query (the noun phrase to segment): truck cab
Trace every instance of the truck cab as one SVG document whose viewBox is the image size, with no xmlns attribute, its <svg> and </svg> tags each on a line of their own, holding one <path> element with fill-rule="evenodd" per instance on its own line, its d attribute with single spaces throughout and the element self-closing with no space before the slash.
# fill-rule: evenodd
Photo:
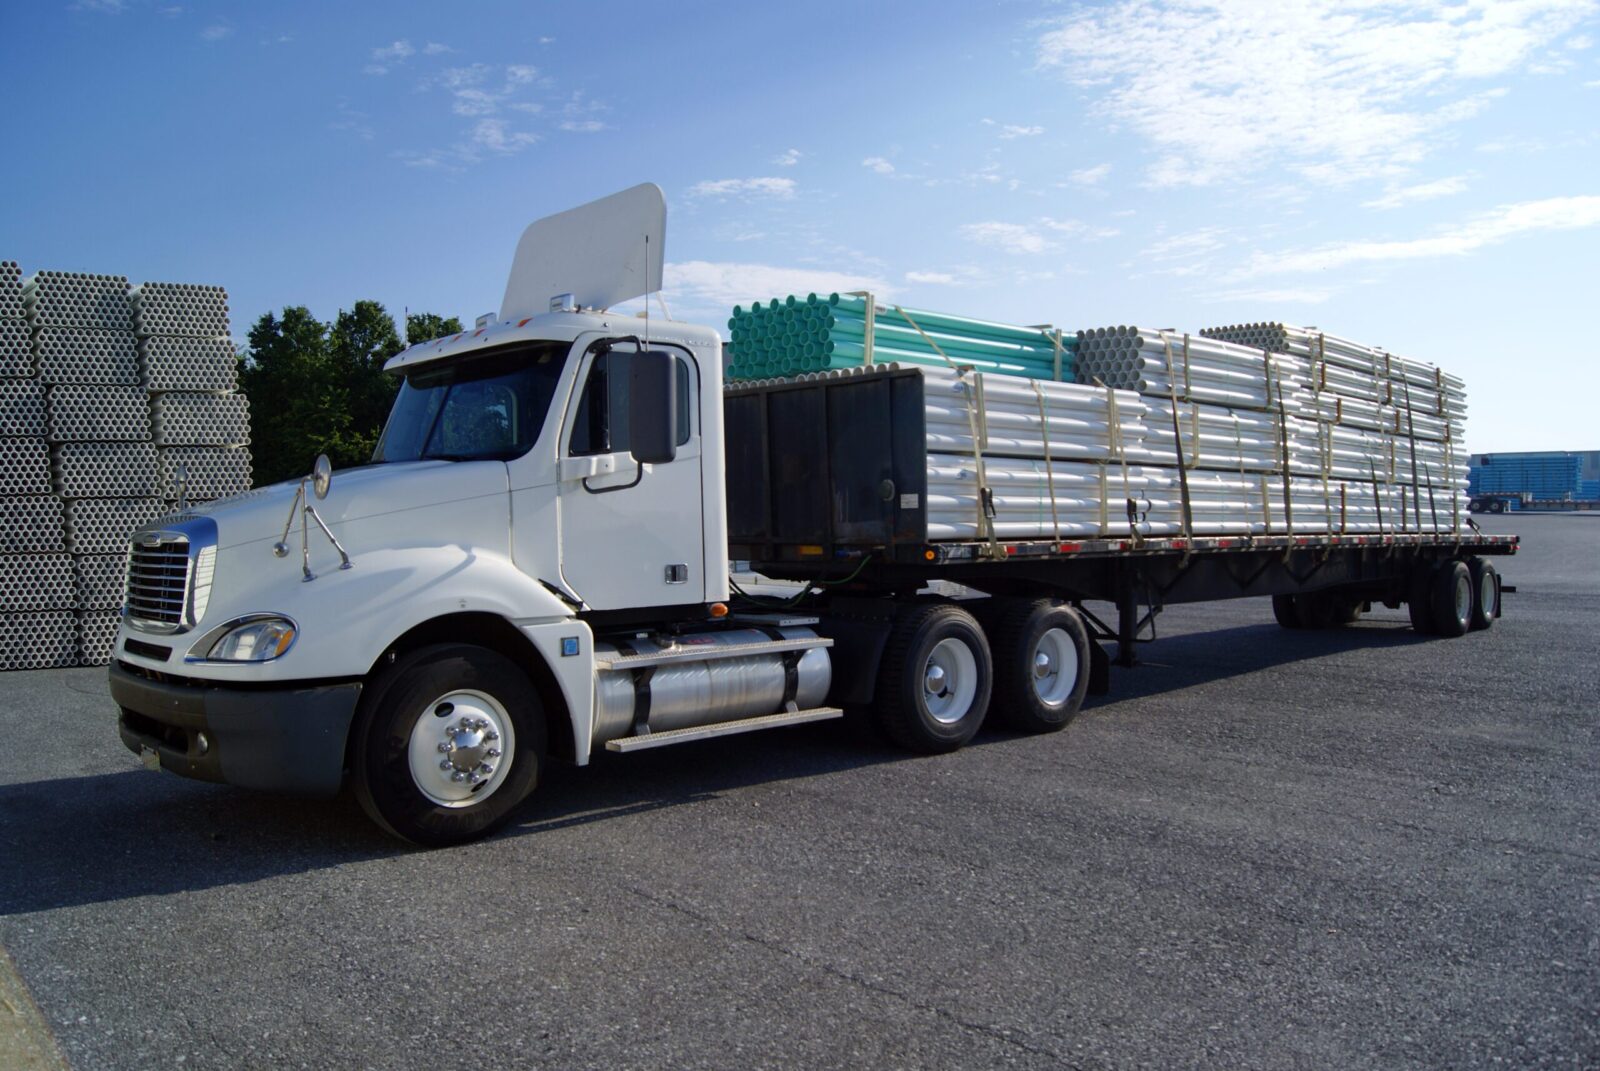
<svg viewBox="0 0 1600 1071">
<path fill-rule="evenodd" d="M 586 765 L 594 748 L 623 738 L 654 746 L 713 723 L 760 718 L 799 721 L 839 715 L 826 707 L 828 642 L 804 627 L 736 628 L 721 620 L 728 594 L 719 335 L 707 328 L 603 311 L 658 276 L 665 201 L 648 185 L 535 224 L 525 233 L 500 317 L 471 331 L 407 348 L 387 365 L 402 383 L 371 465 L 334 474 L 329 471 L 171 514 L 133 536 L 126 609 L 109 672 L 123 741 L 153 767 L 247 787 L 330 795 L 349 779 L 371 815 L 393 832 L 420 843 L 447 843 L 484 832 L 535 787 L 548 753 Z M 589 244 L 575 266 L 567 255 L 575 228 Z"/>
</svg>

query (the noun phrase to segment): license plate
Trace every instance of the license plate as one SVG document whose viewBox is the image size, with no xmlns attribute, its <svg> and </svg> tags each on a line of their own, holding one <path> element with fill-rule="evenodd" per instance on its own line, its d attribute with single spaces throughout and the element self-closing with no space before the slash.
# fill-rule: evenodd
<svg viewBox="0 0 1600 1071">
<path fill-rule="evenodd" d="M 159 771 L 161 768 L 159 752 L 153 748 L 145 747 L 141 747 L 140 757 L 143 764 L 147 769 Z"/>
</svg>

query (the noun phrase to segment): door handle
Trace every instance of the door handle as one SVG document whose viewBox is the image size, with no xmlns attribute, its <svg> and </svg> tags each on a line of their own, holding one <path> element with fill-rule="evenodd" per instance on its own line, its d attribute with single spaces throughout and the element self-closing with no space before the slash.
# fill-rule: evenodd
<svg viewBox="0 0 1600 1071">
<path fill-rule="evenodd" d="M 627 454 L 606 454 L 563 458 L 560 462 L 559 476 L 562 481 L 573 481 L 596 477 L 607 476 L 626 471 L 634 464 Z"/>
</svg>

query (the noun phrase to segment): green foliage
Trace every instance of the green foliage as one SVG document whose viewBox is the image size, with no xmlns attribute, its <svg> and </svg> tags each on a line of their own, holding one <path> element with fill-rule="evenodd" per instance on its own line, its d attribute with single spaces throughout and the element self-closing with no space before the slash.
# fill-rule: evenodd
<svg viewBox="0 0 1600 1071">
<path fill-rule="evenodd" d="M 329 324 L 319 321 L 304 306 L 285 307 L 280 316 L 264 313 L 251 329 L 241 366 L 240 387 L 250 397 L 253 468 L 258 486 L 306 475 L 318 453 L 327 453 L 337 468 L 368 464 L 399 384 L 382 370 L 385 362 L 402 348 L 394 321 L 379 302 L 359 301 Z M 424 313 L 408 317 L 408 337 L 415 321 L 424 329 L 439 324 L 447 334 L 460 329 L 459 322 Z"/>
<path fill-rule="evenodd" d="M 406 343 L 411 345 L 462 332 L 464 328 L 459 318 L 453 317 L 445 318 L 429 313 L 419 313 L 406 316 Z"/>
</svg>

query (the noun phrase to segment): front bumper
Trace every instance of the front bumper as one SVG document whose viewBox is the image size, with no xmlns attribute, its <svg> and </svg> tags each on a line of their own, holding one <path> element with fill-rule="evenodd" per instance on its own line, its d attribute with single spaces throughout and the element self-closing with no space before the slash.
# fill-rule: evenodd
<svg viewBox="0 0 1600 1071">
<path fill-rule="evenodd" d="M 119 732 L 124 745 L 137 754 L 156 753 L 163 769 L 191 778 L 271 791 L 310 795 L 332 795 L 338 791 L 343 779 L 346 742 L 362 687 L 359 682 L 312 685 L 301 682 L 282 687 L 228 687 L 192 679 L 146 677 L 115 662 L 110 667 L 110 693 L 120 709 Z"/>
</svg>

